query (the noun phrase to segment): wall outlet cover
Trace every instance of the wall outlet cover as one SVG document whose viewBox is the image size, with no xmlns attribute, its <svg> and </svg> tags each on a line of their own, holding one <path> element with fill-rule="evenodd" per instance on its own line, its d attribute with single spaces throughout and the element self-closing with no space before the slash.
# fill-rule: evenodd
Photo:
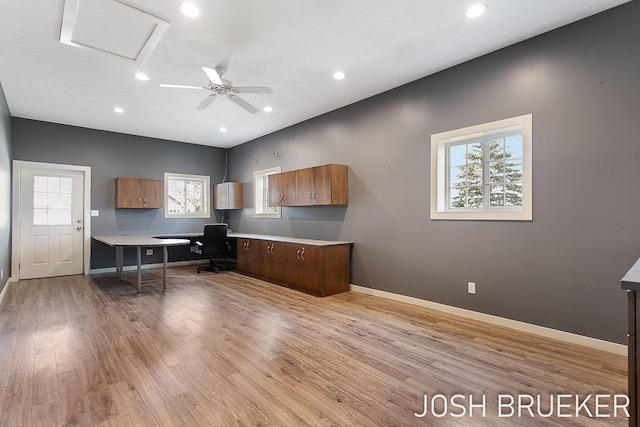
<svg viewBox="0 0 640 427">
<path fill-rule="evenodd" d="M 468 282 L 468 293 L 471 294 L 476 294 L 476 283 L 474 282 Z"/>
</svg>

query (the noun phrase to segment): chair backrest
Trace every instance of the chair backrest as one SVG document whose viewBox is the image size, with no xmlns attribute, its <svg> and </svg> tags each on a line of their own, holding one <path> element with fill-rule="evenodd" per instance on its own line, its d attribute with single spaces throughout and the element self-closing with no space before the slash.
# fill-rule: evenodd
<svg viewBox="0 0 640 427">
<path fill-rule="evenodd" d="M 213 224 L 206 224 L 204 227 L 204 232 L 202 240 L 203 247 L 202 248 L 202 255 L 205 257 L 212 257 L 225 256 L 227 249 L 227 234 L 228 228 L 227 224 L 221 223 L 217 223 Z"/>
</svg>

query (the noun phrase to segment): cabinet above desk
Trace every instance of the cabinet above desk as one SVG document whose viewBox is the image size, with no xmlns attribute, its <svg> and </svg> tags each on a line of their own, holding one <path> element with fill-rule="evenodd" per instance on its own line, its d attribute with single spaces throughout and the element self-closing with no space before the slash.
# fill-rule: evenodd
<svg viewBox="0 0 640 427">
<path fill-rule="evenodd" d="M 303 206 L 326 205 L 348 205 L 348 169 L 347 165 L 331 164 L 269 175 L 269 189 L 268 202 L 270 206 Z"/>
<path fill-rule="evenodd" d="M 164 204 L 163 190 L 164 184 L 162 180 L 156 180 L 133 178 L 116 177 L 115 182 L 115 196 L 116 200 L 115 205 L 116 208 L 163 208 Z"/>
</svg>

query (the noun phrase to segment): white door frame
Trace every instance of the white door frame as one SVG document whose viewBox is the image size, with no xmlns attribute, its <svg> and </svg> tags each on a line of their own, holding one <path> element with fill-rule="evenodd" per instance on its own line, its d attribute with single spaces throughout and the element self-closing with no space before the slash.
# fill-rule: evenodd
<svg viewBox="0 0 640 427">
<path fill-rule="evenodd" d="M 83 236 L 83 274 L 89 274 L 90 266 L 91 240 L 91 167 L 85 166 L 59 164 L 13 160 L 12 189 L 12 253 L 11 258 L 12 262 L 11 275 L 10 281 L 17 281 L 19 277 L 20 232 L 21 204 L 21 193 L 20 189 L 21 173 L 23 168 L 33 168 L 61 170 L 82 172 L 84 177 Z"/>
</svg>

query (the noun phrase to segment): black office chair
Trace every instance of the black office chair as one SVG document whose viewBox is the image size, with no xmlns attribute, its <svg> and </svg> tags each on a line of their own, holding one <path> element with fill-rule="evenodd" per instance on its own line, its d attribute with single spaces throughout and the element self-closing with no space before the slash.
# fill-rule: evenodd
<svg viewBox="0 0 640 427">
<path fill-rule="evenodd" d="M 209 266 L 201 266 L 197 268 L 197 273 L 199 273 L 203 270 L 211 271 L 217 273 L 219 272 L 220 268 L 214 264 L 214 259 L 226 258 L 227 254 L 227 234 L 228 228 L 227 224 L 221 223 L 214 224 L 206 224 L 204 227 L 204 232 L 201 241 L 196 241 L 196 253 L 200 254 L 202 258 L 209 258 Z"/>
</svg>

